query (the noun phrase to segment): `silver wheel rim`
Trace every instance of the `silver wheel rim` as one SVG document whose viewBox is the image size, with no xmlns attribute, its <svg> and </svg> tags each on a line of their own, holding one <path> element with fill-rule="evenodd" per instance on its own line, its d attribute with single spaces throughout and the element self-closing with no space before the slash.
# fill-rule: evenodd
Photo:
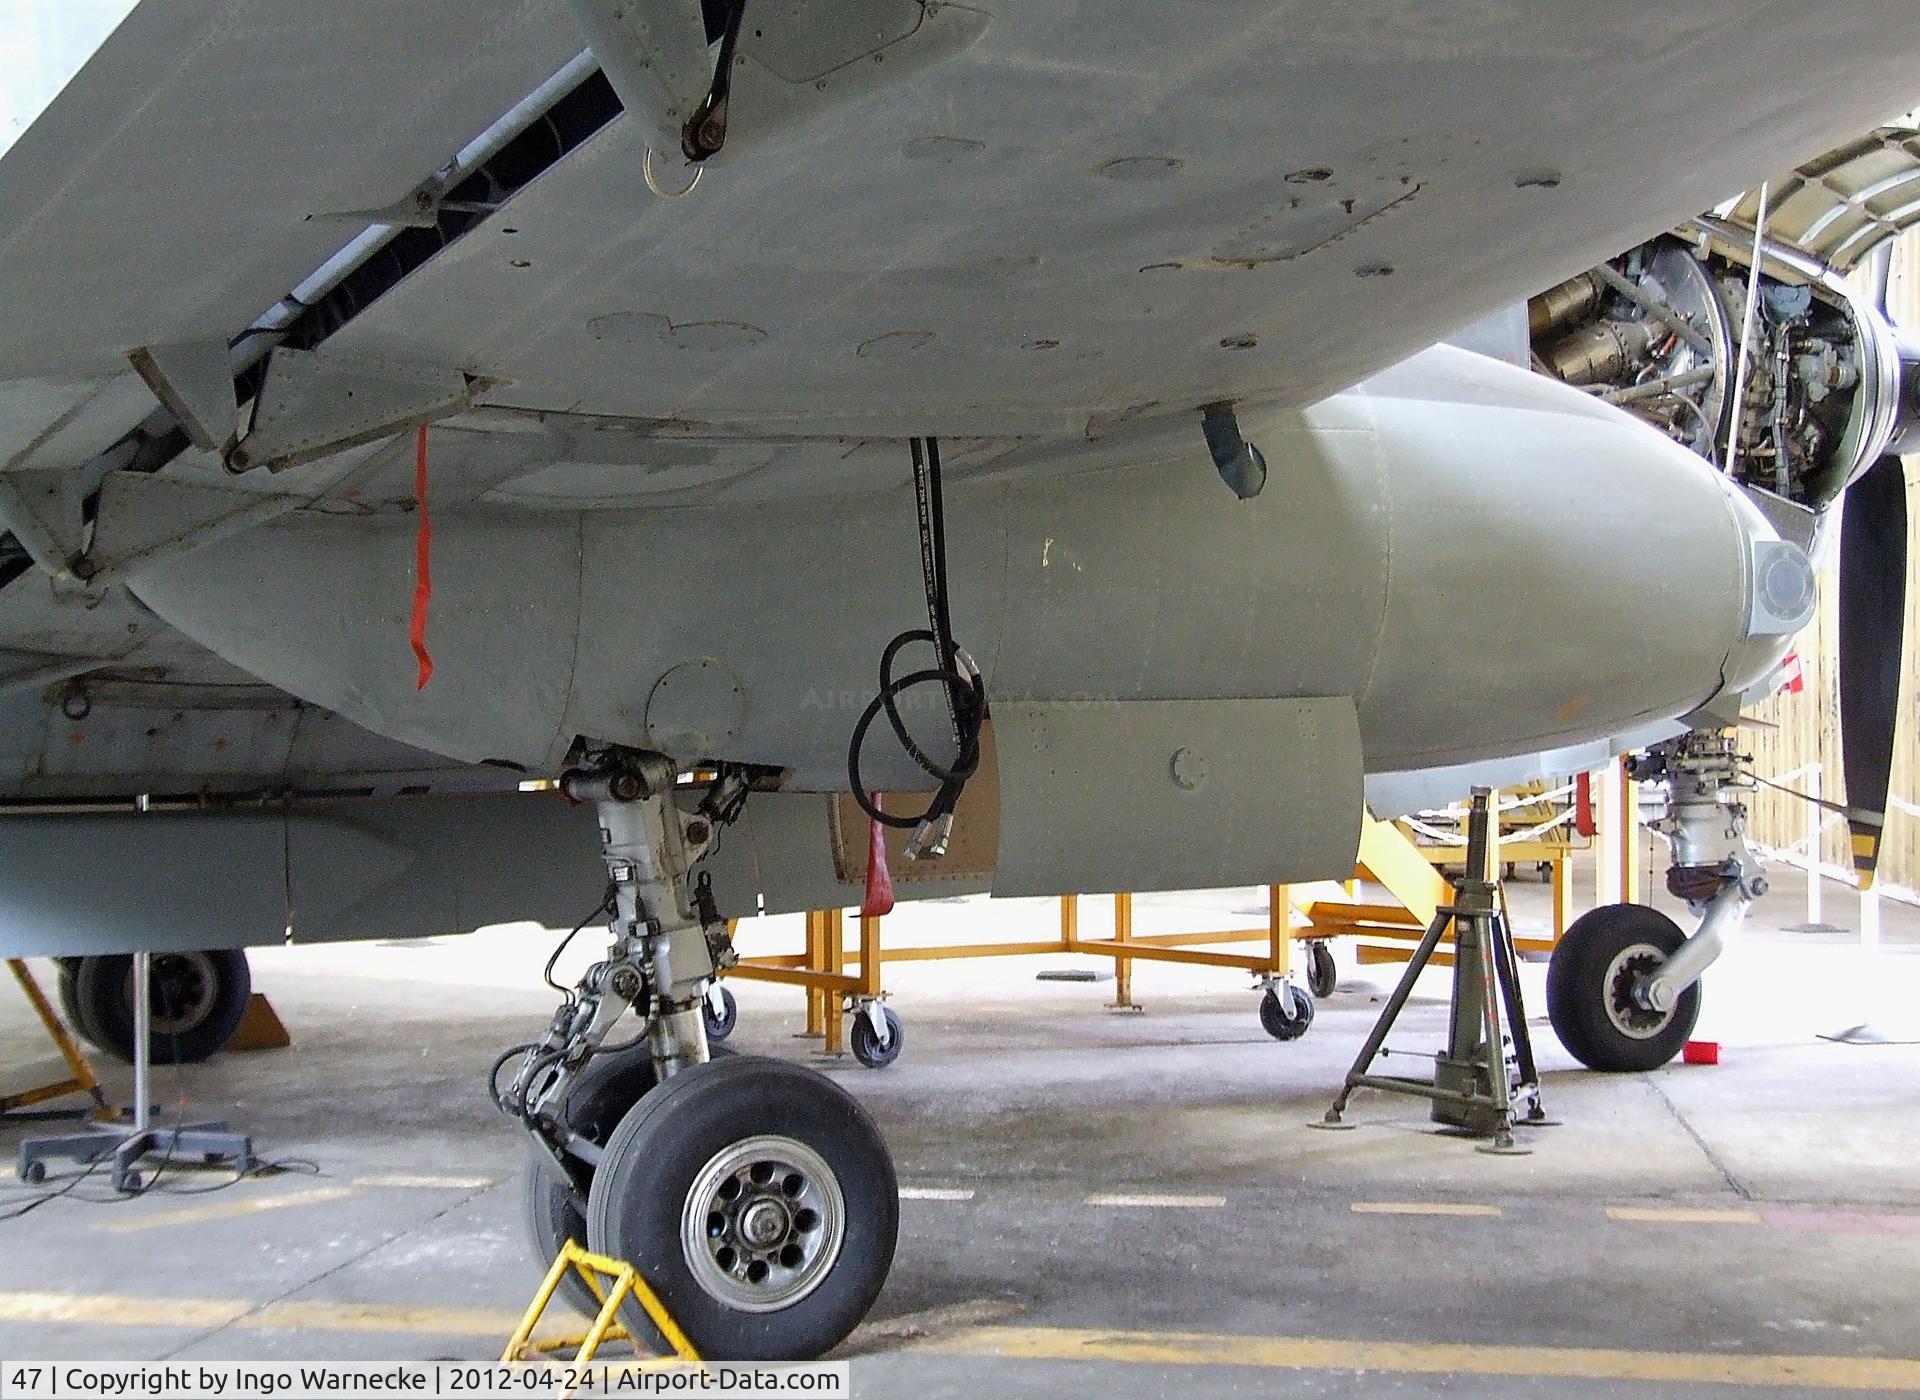
<svg viewBox="0 0 1920 1400">
<path fill-rule="evenodd" d="M 184 1034 L 198 1027 L 210 1013 L 217 995 L 218 978 L 211 959 L 201 952 L 153 954 L 150 970 L 151 1033 L 154 1037 Z M 135 992 L 133 972 L 129 967 L 125 993 L 127 1004 L 131 1008 Z"/>
<path fill-rule="evenodd" d="M 792 1306 L 820 1285 L 832 1268 L 844 1242 L 846 1211 L 838 1178 L 820 1155 L 799 1141 L 779 1135 L 758 1135 L 730 1145 L 710 1159 L 693 1180 L 683 1207 L 680 1238 L 686 1263 L 701 1288 L 717 1301 L 737 1310 L 760 1313 Z"/>
<path fill-rule="evenodd" d="M 1608 1019 L 1615 1029 L 1632 1040 L 1648 1040 L 1660 1034 L 1672 1021 L 1673 1009 L 1661 1013 L 1644 1007 L 1631 995 L 1635 984 L 1658 969 L 1666 960 L 1667 954 L 1650 943 L 1635 943 L 1621 950 L 1608 965 L 1602 980 L 1602 993 Z"/>
</svg>

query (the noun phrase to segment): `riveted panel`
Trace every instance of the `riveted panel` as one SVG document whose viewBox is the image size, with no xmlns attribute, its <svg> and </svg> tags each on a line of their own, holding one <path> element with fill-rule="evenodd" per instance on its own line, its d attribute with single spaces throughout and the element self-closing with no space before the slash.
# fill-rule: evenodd
<svg viewBox="0 0 1920 1400">
<path fill-rule="evenodd" d="M 1052 702 L 995 704 L 1001 787 L 1001 842 L 994 892 L 997 896 L 1211 887 L 1349 876 L 1357 850 L 1362 806 L 1362 760 L 1355 706 L 1348 697 L 1276 699 Z"/>
</svg>

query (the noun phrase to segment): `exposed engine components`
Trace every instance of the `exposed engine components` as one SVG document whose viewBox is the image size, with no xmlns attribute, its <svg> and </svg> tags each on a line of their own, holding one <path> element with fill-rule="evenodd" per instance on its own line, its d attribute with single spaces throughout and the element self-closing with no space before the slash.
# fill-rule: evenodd
<svg viewBox="0 0 1920 1400">
<path fill-rule="evenodd" d="M 1567 383 L 1584 386 L 1611 382 L 1651 359 L 1667 336 L 1664 327 L 1654 321 L 1598 318 L 1551 341 L 1539 353 L 1545 369 Z"/>
<path fill-rule="evenodd" d="M 1747 842 L 1747 801 L 1756 789 L 1748 758 L 1738 752 L 1734 731 L 1695 730 L 1627 759 L 1627 775 L 1638 781 L 1665 785 L 1668 810 L 1648 826 L 1669 842 L 1673 860 L 1666 879 L 1669 892 L 1699 910 L 1730 880 L 1742 885 L 1751 899 L 1765 894 L 1767 885 L 1759 860 Z"/>
<path fill-rule="evenodd" d="M 1629 411 L 1749 485 L 1809 508 L 1821 509 L 1884 450 L 1906 419 L 1901 343 L 1878 311 L 1839 279 L 1807 260 L 1769 245 L 1759 277 L 1728 252 L 1737 243 L 1702 226 L 1689 234 L 1663 236 L 1533 297 L 1528 306 L 1534 367 Z M 1749 315 L 1749 287 L 1759 289 Z"/>
</svg>

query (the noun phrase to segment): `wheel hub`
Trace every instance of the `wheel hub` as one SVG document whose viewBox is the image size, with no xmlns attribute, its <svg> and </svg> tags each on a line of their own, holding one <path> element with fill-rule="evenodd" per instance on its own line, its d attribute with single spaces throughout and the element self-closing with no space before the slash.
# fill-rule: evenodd
<svg viewBox="0 0 1920 1400">
<path fill-rule="evenodd" d="M 1603 982 L 1608 1020 L 1623 1034 L 1637 1040 L 1649 1039 L 1661 1032 L 1672 1019 L 1673 1010 L 1659 1011 L 1647 1004 L 1643 994 L 1647 982 L 1666 960 L 1665 954 L 1651 944 L 1638 943 L 1621 950 L 1608 966 Z"/>
<path fill-rule="evenodd" d="M 210 961 L 202 952 L 154 954 L 149 970 L 151 1029 L 154 1036 L 185 1034 L 199 1025 L 210 1014 L 216 995 L 216 978 Z M 134 979 L 130 969 L 127 976 L 126 995 L 130 1006 L 134 993 Z"/>
<path fill-rule="evenodd" d="M 742 1311 L 765 1312 L 791 1306 L 818 1287 L 832 1268 L 844 1241 L 846 1212 L 838 1180 L 824 1159 L 803 1143 L 775 1134 L 742 1139 L 719 1152 L 696 1174 L 683 1208 L 681 1237 L 684 1257 L 696 1281 L 714 1299 Z"/>
<path fill-rule="evenodd" d="M 763 1197 L 756 1200 L 739 1215 L 739 1232 L 744 1242 L 754 1249 L 767 1249 L 777 1242 L 784 1241 L 790 1226 L 790 1216 L 779 1201 Z"/>
</svg>

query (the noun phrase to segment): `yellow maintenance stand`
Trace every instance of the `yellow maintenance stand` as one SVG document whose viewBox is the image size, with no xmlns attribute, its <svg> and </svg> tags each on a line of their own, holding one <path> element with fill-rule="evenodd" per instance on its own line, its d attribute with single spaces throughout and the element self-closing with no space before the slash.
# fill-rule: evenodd
<svg viewBox="0 0 1920 1400">
<path fill-rule="evenodd" d="M 1090 937 L 1083 929 L 1081 894 L 1058 898 L 1057 928 L 1032 939 L 888 949 L 882 940 L 884 918 L 857 914 L 857 939 L 849 944 L 845 909 L 814 910 L 805 916 L 803 948 L 798 952 L 754 952 L 724 976 L 800 987 L 807 997 L 806 1035 L 822 1040 L 822 1053 L 838 1055 L 851 1045 L 860 1062 L 877 1068 L 893 1058 L 860 1023 L 885 996 L 884 967 L 888 963 L 1043 955 L 1089 955 L 1113 959 L 1115 1009 L 1133 1009 L 1133 964 L 1158 961 L 1238 971 L 1270 983 L 1293 972 L 1292 944 L 1308 943 L 1308 982 L 1320 997 L 1333 993 L 1332 939 L 1352 939 L 1359 963 L 1404 963 L 1419 945 L 1438 908 L 1452 901 L 1452 889 L 1435 868 L 1436 858 L 1399 825 L 1365 817 L 1354 876 L 1347 882 L 1267 886 L 1267 919 L 1258 927 L 1140 935 L 1134 929 L 1132 894 L 1112 895 L 1112 929 Z M 1572 917 L 1569 843 L 1537 856 L 1554 864 L 1553 936 L 1515 940 L 1521 953 L 1550 952 Z M 1450 937 L 1432 961 L 1450 966 Z"/>
<path fill-rule="evenodd" d="M 103 1115 L 111 1112 L 89 1062 L 76 1041 L 41 989 L 23 959 L 8 959 L 8 965 L 24 995 L 66 1064 L 69 1077 L 0 1097 L 0 1114 L 14 1113 L 31 1106 L 76 1093 L 85 1093 L 93 1099 L 96 1112 Z"/>
</svg>

